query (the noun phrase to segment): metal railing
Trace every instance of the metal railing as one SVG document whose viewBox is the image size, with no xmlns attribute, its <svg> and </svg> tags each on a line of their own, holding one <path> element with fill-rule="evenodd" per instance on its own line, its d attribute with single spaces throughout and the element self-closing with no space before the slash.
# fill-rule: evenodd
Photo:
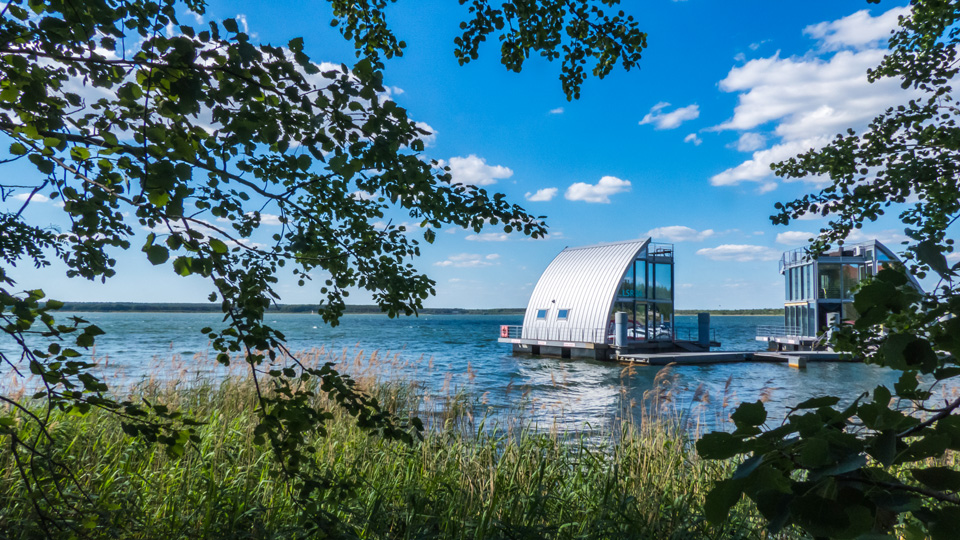
<svg viewBox="0 0 960 540">
<path fill-rule="evenodd" d="M 784 252 L 781 257 L 778 270 L 782 274 L 787 266 L 791 266 L 811 260 L 811 256 L 806 248 L 798 248 L 791 251 Z"/>
<path fill-rule="evenodd" d="M 518 325 L 501 325 L 501 337 L 518 339 L 522 337 L 522 333 L 523 327 Z M 506 329 L 506 331 L 503 330 Z"/>
<path fill-rule="evenodd" d="M 612 335 L 608 336 L 604 328 L 568 328 L 533 328 L 529 329 L 519 337 L 526 339 L 575 342 L 606 343 L 612 343 L 613 339 Z"/>
<path fill-rule="evenodd" d="M 532 328 L 525 331 L 522 326 L 502 325 L 500 337 L 505 338 L 516 339 L 613 344 L 615 340 L 614 329 L 592 328 Z M 685 327 L 675 329 L 651 328 L 647 333 L 642 328 L 628 329 L 627 342 L 657 342 L 672 341 L 679 339 L 694 341 L 698 339 L 698 329 Z M 711 341 L 717 341 L 717 334 L 716 329 L 711 329 L 710 335 Z"/>
<path fill-rule="evenodd" d="M 695 327 L 678 327 L 675 332 L 676 339 L 682 341 L 699 341 L 699 328 Z M 709 328 L 709 339 L 713 342 L 719 342 L 717 329 L 713 328 Z"/>
<path fill-rule="evenodd" d="M 800 327 L 796 326 L 759 325 L 756 329 L 756 337 L 786 337 L 788 336 L 797 337 L 801 335 L 800 331 Z"/>
</svg>

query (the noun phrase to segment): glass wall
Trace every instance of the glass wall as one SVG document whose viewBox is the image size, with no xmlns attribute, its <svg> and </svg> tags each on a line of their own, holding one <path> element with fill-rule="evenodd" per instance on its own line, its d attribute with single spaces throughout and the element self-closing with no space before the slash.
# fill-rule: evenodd
<svg viewBox="0 0 960 540">
<path fill-rule="evenodd" d="M 634 269 L 632 267 L 627 270 L 620 287 L 620 290 L 617 296 L 626 297 L 635 297 L 635 290 Z"/>
<path fill-rule="evenodd" d="M 673 295 L 672 286 L 672 265 L 668 264 L 653 264 L 654 272 L 654 290 L 653 299 L 672 300 Z"/>
<path fill-rule="evenodd" d="M 609 316 L 608 329 L 608 339 L 613 339 L 615 330 L 614 314 L 619 311 L 628 313 L 629 324 L 627 334 L 629 340 L 670 340 L 674 337 L 673 322 L 674 317 L 673 304 L 673 265 L 669 263 L 657 263 L 640 259 L 646 256 L 646 252 L 642 252 L 631 268 L 626 272 L 619 289 L 618 296 Z"/>
<path fill-rule="evenodd" d="M 636 298 L 646 298 L 646 292 L 648 269 L 648 262 L 639 260 L 635 262 L 635 272 L 636 294 Z"/>
<path fill-rule="evenodd" d="M 860 279 L 861 271 L 864 265 L 860 264 L 843 264 L 843 278 L 842 282 L 843 286 L 843 298 L 848 299 L 852 299 L 854 294 L 853 292 L 859 283 Z"/>
<path fill-rule="evenodd" d="M 841 265 L 837 264 L 818 264 L 818 278 L 819 298 L 826 299 L 839 299 L 842 297 L 841 274 Z"/>
</svg>

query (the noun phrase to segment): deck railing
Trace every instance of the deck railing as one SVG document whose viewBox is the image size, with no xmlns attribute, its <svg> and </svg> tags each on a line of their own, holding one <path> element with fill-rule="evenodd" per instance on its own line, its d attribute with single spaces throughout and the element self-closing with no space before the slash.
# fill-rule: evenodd
<svg viewBox="0 0 960 540">
<path fill-rule="evenodd" d="M 756 331 L 756 337 L 785 337 L 789 336 L 796 337 L 801 335 L 800 327 L 796 326 L 758 325 Z"/>
<path fill-rule="evenodd" d="M 612 344 L 616 341 L 612 330 L 600 328 L 534 328 L 526 330 L 521 326 L 503 325 L 501 329 L 500 338 L 521 339 Z M 628 342 L 655 341 L 670 341 L 677 339 L 696 340 L 698 335 L 696 328 L 688 328 L 682 327 L 671 331 L 660 329 L 655 332 L 651 332 L 649 337 L 645 336 L 642 329 L 637 329 L 638 334 L 627 334 Z M 717 341 L 717 333 L 715 329 L 711 329 L 710 337 L 712 341 Z"/>
</svg>

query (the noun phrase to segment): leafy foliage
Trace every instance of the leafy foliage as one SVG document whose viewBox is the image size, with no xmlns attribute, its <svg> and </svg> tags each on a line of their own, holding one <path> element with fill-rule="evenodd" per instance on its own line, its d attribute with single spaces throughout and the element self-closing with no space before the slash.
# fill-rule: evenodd
<svg viewBox="0 0 960 540">
<path fill-rule="evenodd" d="M 318 313 L 330 324 L 338 324 L 350 288 L 369 290 L 380 309 L 392 316 L 416 314 L 435 285 L 410 262 L 421 252 L 415 231 L 429 243 L 443 224 L 478 230 L 487 224 L 534 237 L 546 233 L 541 219 L 480 188 L 452 183 L 450 172 L 422 155 L 425 133 L 383 88 L 383 59 L 401 55 L 405 46 L 386 26 L 387 0 L 331 1 L 340 33 L 356 45 L 356 61 L 351 67 L 318 65 L 306 53 L 301 37 L 280 46 L 255 43 L 233 18 L 196 28 L 178 21 L 177 12 L 205 13 L 203 0 L 60 1 L 11 0 L 0 11 L 0 130 L 8 139 L 10 160 L 28 160 L 38 172 L 34 178 L 0 181 L 0 198 L 20 189 L 29 193 L 18 212 L 0 212 L 0 319 L 4 334 L 22 354 L 0 356 L 4 370 L 33 373 L 43 383 L 31 400 L 45 400 L 47 415 L 34 415 L 14 398 L 0 398 L 39 426 L 34 439 L 24 439 L 14 417 L 0 419 L 0 427 L 35 498 L 56 498 L 71 474 L 43 452 L 51 410 L 85 414 L 93 407 L 120 414 L 127 434 L 163 444 L 175 456 L 197 441 L 193 421 L 148 400 L 118 401 L 81 358 L 101 331 L 81 318 L 62 325 L 53 319 L 60 302 L 46 301 L 41 290 L 18 291 L 5 268 L 26 262 L 45 267 L 50 256 L 65 263 L 68 277 L 105 280 L 115 275 L 115 251 L 132 249 L 137 227 L 150 231 L 140 249 L 153 265 L 166 265 L 178 275 L 209 278 L 224 317 L 222 328 L 203 328 L 223 364 L 240 355 L 248 362 L 258 393 L 256 443 L 268 444 L 302 504 L 317 521 L 327 519 L 311 498 L 324 483 L 323 468 L 312 456 L 309 439 L 322 431 L 330 412 L 317 404 L 317 387 L 370 430 L 400 441 L 415 441 L 421 428 L 419 420 L 397 418 L 330 366 L 304 366 L 285 349 L 283 334 L 264 323 L 264 311 L 279 297 L 274 288 L 280 274 L 288 271 L 304 286 L 314 273 L 325 276 Z M 619 60 L 627 70 L 635 65 L 646 39 L 631 18 L 605 16 L 593 0 L 506 2 L 499 9 L 475 1 L 456 54 L 476 58 L 479 41 L 504 27 L 502 61 L 517 71 L 530 49 L 552 59 L 564 54 L 563 82 L 568 97 L 578 95 L 586 58 L 597 58 L 594 74 L 604 77 Z M 28 222 L 23 211 L 39 195 L 59 202 L 71 226 L 61 233 Z M 419 231 L 381 223 L 392 212 L 406 213 L 419 223 Z M 268 217 L 281 225 L 277 234 L 258 232 Z M 265 368 L 267 361 L 286 360 L 284 368 Z"/>
<path fill-rule="evenodd" d="M 737 429 L 731 433 L 712 433 L 696 444 L 701 456 L 715 458 L 749 455 L 730 478 L 718 483 L 708 499 L 711 519 L 722 520 L 725 512 L 745 494 L 754 501 L 774 532 L 794 523 L 816 537 L 853 538 L 896 531 L 906 538 L 954 538 L 960 527 L 960 482 L 955 468 L 948 467 L 960 445 L 960 398 L 937 392 L 941 387 L 955 388 L 960 369 L 960 292 L 957 288 L 957 265 L 950 267 L 945 256 L 955 249 L 947 231 L 960 214 L 959 154 L 960 114 L 951 85 L 958 72 L 956 47 L 960 41 L 960 3 L 953 1 L 914 0 L 909 14 L 890 40 L 890 52 L 869 77 L 900 77 L 904 87 L 922 90 L 924 97 L 884 112 L 860 135 L 851 130 L 826 145 L 773 166 L 784 177 L 827 175 L 833 183 L 820 192 L 780 206 L 773 222 L 784 224 L 809 213 L 833 217 L 810 249 L 817 254 L 842 241 L 851 231 L 879 218 L 894 203 L 906 206 L 900 216 L 912 241 L 906 251 L 910 271 L 921 277 L 932 272 L 940 279 L 934 290 L 923 294 L 910 285 L 902 270 L 886 269 L 860 287 L 853 301 L 860 318 L 836 334 L 834 346 L 869 363 L 903 372 L 892 390 L 879 385 L 870 395 L 814 398 L 796 406 L 781 426 L 766 429 L 762 403 L 743 403 L 733 417 Z"/>
</svg>

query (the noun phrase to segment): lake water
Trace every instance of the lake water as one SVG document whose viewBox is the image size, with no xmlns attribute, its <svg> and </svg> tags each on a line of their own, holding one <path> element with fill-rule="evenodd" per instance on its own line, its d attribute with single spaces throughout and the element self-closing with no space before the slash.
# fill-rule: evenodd
<svg viewBox="0 0 960 540">
<path fill-rule="evenodd" d="M 266 322 L 286 334 L 291 351 L 323 350 L 339 359 L 368 358 L 372 352 L 389 361 L 376 364 L 376 377 L 415 380 L 431 393 L 465 392 L 476 406 L 474 414 L 511 415 L 523 411 L 524 417 L 562 428 L 609 428 L 624 411 L 639 415 L 652 390 L 668 398 L 667 408 L 701 423 L 703 430 L 721 426 L 737 402 L 764 399 L 777 418 L 791 405 L 818 394 L 854 396 L 855 392 L 872 390 L 878 383 L 891 386 L 899 375 L 891 370 L 854 363 L 811 363 L 806 370 L 791 369 L 782 364 L 743 363 L 669 367 L 631 366 L 615 363 L 512 355 L 510 345 L 497 343 L 500 324 L 521 324 L 523 316 L 426 315 L 414 318 L 391 319 L 380 315 L 346 315 L 337 328 L 325 326 L 319 316 L 308 314 L 270 314 Z M 79 313 L 108 333 L 98 337 L 95 355 L 109 381 L 127 382 L 158 373 L 177 377 L 196 376 L 193 371 L 210 368 L 211 362 L 196 361 L 208 351 L 209 341 L 198 330 L 204 326 L 219 327 L 222 316 L 211 313 Z M 755 326 L 782 324 L 782 317 L 746 316 L 718 316 L 710 319 L 724 350 L 759 350 L 762 344 L 754 340 Z M 676 317 L 677 333 L 696 328 L 696 316 Z M 370 374 L 370 368 L 361 362 L 348 369 Z"/>
</svg>

